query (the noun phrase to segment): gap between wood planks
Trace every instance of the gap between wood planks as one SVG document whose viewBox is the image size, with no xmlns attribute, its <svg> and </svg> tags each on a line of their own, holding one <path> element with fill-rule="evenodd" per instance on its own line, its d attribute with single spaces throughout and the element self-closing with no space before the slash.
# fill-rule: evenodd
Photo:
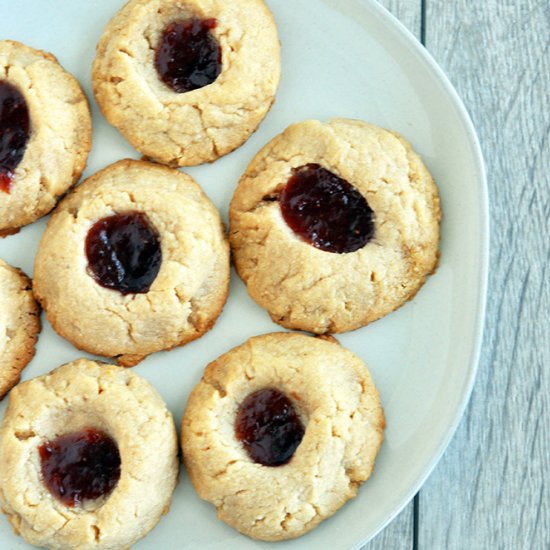
<svg viewBox="0 0 550 550">
<path fill-rule="evenodd" d="M 419 534 L 420 500 L 420 491 L 414 496 L 413 503 L 413 531 L 412 550 L 419 550 Z M 420 41 L 425 48 L 426 46 L 426 8 L 427 0 L 421 0 L 420 27 Z"/>
</svg>

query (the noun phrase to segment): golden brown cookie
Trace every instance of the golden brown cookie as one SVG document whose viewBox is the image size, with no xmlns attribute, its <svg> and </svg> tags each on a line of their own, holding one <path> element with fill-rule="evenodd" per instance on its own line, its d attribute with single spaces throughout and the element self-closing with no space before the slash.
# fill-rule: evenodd
<svg viewBox="0 0 550 550">
<path fill-rule="evenodd" d="M 0 133 L 2 140 L 0 147 L 0 236 L 5 236 L 49 213 L 58 200 L 80 177 L 85 167 L 91 144 L 91 119 L 87 100 L 77 80 L 60 66 L 53 55 L 29 47 L 16 41 L 0 41 Z"/>
<path fill-rule="evenodd" d="M 286 327 L 320 333 L 349 331 L 368 324 L 391 312 L 413 297 L 436 267 L 438 260 L 440 209 L 438 191 L 430 174 L 408 142 L 398 135 L 361 121 L 334 119 L 326 123 L 308 121 L 295 124 L 275 138 L 258 153 L 241 179 L 230 206 L 230 239 L 235 265 L 252 298 L 268 311 L 274 321 Z"/>
<path fill-rule="evenodd" d="M 208 366 L 201 381 L 190 395 L 182 424 L 182 445 L 187 471 L 200 497 L 216 505 L 219 518 L 246 535 L 263 540 L 289 539 L 302 535 L 333 514 L 349 499 L 355 496 L 358 488 L 371 474 L 376 456 L 383 439 L 384 417 L 378 394 L 367 368 L 360 358 L 336 343 L 294 333 L 274 333 L 253 338 L 222 356 Z"/>
<path fill-rule="evenodd" d="M 229 283 L 229 249 L 219 215 L 214 206 L 191 177 L 171 168 L 140 161 L 124 160 L 111 165 L 87 180 L 62 202 L 53 214 L 41 241 L 35 262 L 35 292 L 55 330 L 79 348 L 92 353 L 117 358 L 120 365 L 131 366 L 153 352 L 182 345 L 199 337 L 213 326 L 226 300 Z"/>
<path fill-rule="evenodd" d="M 32 293 L 32 284 L 29 278 L 20 270 L 12 267 L 0 259 L 0 400 L 19 381 L 22 371 L 35 354 L 35 346 L 40 328 L 40 311 Z"/>
<path fill-rule="evenodd" d="M 0 499 L 3 509 L 15 531 L 31 544 L 52 549 L 111 549 L 128 548 L 152 529 L 168 509 L 177 480 L 179 466 L 177 438 L 173 419 L 159 395 L 148 382 L 127 369 L 81 359 L 58 368 L 51 373 L 20 384 L 12 391 L 0 432 Z"/>
<path fill-rule="evenodd" d="M 132 145 L 147 157 L 169 165 L 184 166 L 210 162 L 240 146 L 255 130 L 268 111 L 274 99 L 280 76 L 280 50 L 276 26 L 271 13 L 262 0 L 243 0 L 228 2 L 213 0 L 130 0 L 107 26 L 98 45 L 93 71 L 93 83 L 95 96 L 108 121 L 119 129 Z"/>
</svg>

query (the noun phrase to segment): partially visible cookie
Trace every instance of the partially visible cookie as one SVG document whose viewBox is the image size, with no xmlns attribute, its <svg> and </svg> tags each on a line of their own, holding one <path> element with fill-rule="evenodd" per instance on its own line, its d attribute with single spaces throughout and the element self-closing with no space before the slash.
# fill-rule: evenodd
<svg viewBox="0 0 550 550">
<path fill-rule="evenodd" d="M 85 167 L 91 144 L 91 118 L 87 100 L 77 80 L 63 69 L 52 54 L 36 50 L 17 42 L 7 40 L 0 43 L 0 236 L 5 236 L 49 213 L 58 200 L 80 177 Z"/>
<path fill-rule="evenodd" d="M 130 0 L 108 24 L 99 43 L 93 69 L 93 85 L 96 98 L 108 121 L 116 127 L 136 149 L 148 157 L 164 164 L 183 166 L 210 162 L 240 146 L 255 130 L 271 107 L 280 78 L 280 49 L 276 27 L 273 17 L 263 0 L 243 0 L 227 2 L 207 0 Z"/>
<path fill-rule="evenodd" d="M 116 358 L 120 365 L 132 366 L 151 353 L 181 345 L 199 337 L 213 326 L 226 300 L 229 284 L 229 249 L 218 211 L 191 177 L 176 170 L 148 162 L 124 160 L 107 167 L 84 182 L 59 205 L 49 222 L 40 244 L 35 263 L 35 292 L 55 330 L 79 348 L 92 353 Z"/>
<path fill-rule="evenodd" d="M 128 548 L 152 529 L 169 507 L 179 471 L 177 436 L 172 416 L 159 395 L 147 381 L 127 369 L 82 359 L 60 367 L 49 374 L 20 384 L 12 391 L 0 431 L 0 503 L 15 531 L 31 544 L 52 549 L 106 550 Z"/>
<path fill-rule="evenodd" d="M 430 173 L 407 141 L 398 135 L 361 121 L 334 119 L 326 123 L 307 121 L 292 125 L 263 148 L 253 160 L 239 182 L 230 207 L 230 239 L 235 265 L 252 298 L 268 311 L 274 321 L 286 327 L 310 331 L 318 334 L 353 330 L 387 315 L 414 296 L 437 266 L 439 255 L 439 226 L 441 215 L 438 191 Z"/>
<path fill-rule="evenodd" d="M 19 381 L 22 371 L 35 354 L 35 346 L 40 328 L 40 309 L 33 296 L 31 280 L 20 270 L 12 267 L 0 259 L 0 400 Z"/>
<path fill-rule="evenodd" d="M 292 538 L 302 535 L 336 512 L 347 500 L 355 496 L 359 487 L 371 474 L 383 437 L 385 422 L 379 396 L 367 368 L 361 359 L 335 342 L 293 333 L 276 333 L 256 337 L 226 353 L 208 366 L 201 381 L 190 394 L 182 424 L 182 445 L 187 471 L 199 496 L 216 506 L 219 518 L 241 532 L 254 538 L 273 541 Z"/>
</svg>

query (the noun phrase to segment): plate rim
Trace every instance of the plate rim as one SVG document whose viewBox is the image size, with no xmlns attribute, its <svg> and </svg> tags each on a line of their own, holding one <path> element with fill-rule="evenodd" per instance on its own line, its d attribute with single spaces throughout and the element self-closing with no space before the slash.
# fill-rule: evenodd
<svg viewBox="0 0 550 550">
<path fill-rule="evenodd" d="M 478 222 L 480 229 L 476 259 L 478 259 L 477 288 L 474 330 L 474 338 L 472 342 L 468 371 L 460 403 L 443 437 L 439 442 L 432 456 L 400 503 L 378 527 L 349 549 L 358 550 L 382 532 L 403 510 L 411 501 L 427 480 L 441 459 L 454 436 L 463 418 L 470 400 L 480 361 L 485 325 L 489 271 L 490 237 L 490 218 L 488 186 L 486 168 L 480 141 L 469 113 L 457 91 L 449 78 L 428 50 L 396 16 L 376 0 L 354 0 L 383 22 L 386 27 L 395 28 L 404 39 L 405 44 L 430 73 L 441 85 L 445 94 L 449 97 L 464 128 L 467 139 L 472 150 L 475 169 L 479 183 L 479 217 Z"/>
</svg>

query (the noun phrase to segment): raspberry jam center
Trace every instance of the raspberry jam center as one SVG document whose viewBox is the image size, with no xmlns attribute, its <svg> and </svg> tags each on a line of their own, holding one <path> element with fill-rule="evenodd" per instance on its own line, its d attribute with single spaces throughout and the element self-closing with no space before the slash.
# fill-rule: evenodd
<svg viewBox="0 0 550 550">
<path fill-rule="evenodd" d="M 308 164 L 295 169 L 280 196 L 280 206 L 283 217 L 290 228 L 302 239 L 317 248 L 331 253 L 347 253 L 356 251 L 366 245 L 374 237 L 374 214 L 362 194 L 345 180 L 317 164 Z"/>
<path fill-rule="evenodd" d="M 217 25 L 217 20 L 212 18 L 208 19 L 191 18 L 183 21 L 176 21 L 169 24 L 165 29 L 156 50 L 155 61 L 155 66 L 160 79 L 176 93 L 183 93 L 204 87 L 214 82 L 221 72 L 221 49 L 218 42 L 211 32 Z"/>
<path fill-rule="evenodd" d="M 58 499 L 66 505 L 72 507 L 81 504 L 83 500 L 89 500 L 108 495 L 115 487 L 120 477 L 120 466 L 121 462 L 118 448 L 114 440 L 106 434 L 93 428 L 86 428 L 80 431 L 61 436 L 38 447 L 41 464 L 41 469 L 44 482 L 49 491 Z"/>
<path fill-rule="evenodd" d="M 130 212 L 123 214 L 117 214 L 101 219 L 94 224 L 88 232 L 85 244 L 89 270 L 96 281 L 103 287 L 116 290 L 125 295 L 133 293 L 147 293 L 158 274 L 162 260 L 162 255 L 159 235 L 144 214 L 139 212 Z"/>
<path fill-rule="evenodd" d="M 278 466 L 289 462 L 302 440 L 305 431 L 293 405 L 286 395 L 275 389 L 262 389 L 251 394 L 243 401 L 238 410 L 235 425 L 236 438 L 242 442 L 250 458 L 256 462 L 265 466 Z"/>
<path fill-rule="evenodd" d="M 0 81 L 0 191 L 10 193 L 15 170 L 23 158 L 30 135 L 30 118 L 27 103 L 22 93 L 14 86 L 6 81 Z"/>
</svg>

